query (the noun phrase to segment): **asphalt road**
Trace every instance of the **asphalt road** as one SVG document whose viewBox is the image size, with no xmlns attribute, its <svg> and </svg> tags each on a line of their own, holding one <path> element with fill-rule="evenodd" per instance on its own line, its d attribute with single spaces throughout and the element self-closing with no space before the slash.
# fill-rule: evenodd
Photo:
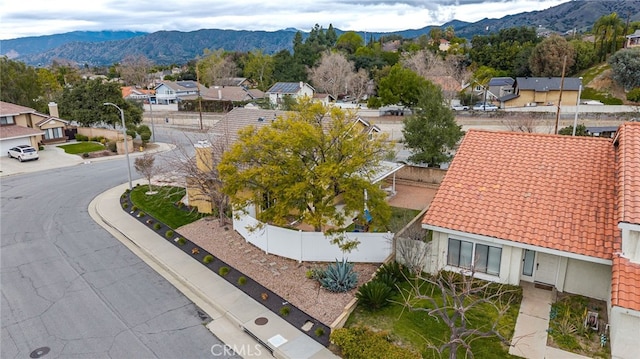
<svg viewBox="0 0 640 359">
<path fill-rule="evenodd" d="M 1 181 L 0 253 L 1 295 L 1 341 L 0 358 L 34 358 L 37 353 L 43 358 L 201 358 L 212 357 L 211 347 L 222 344 L 204 325 L 194 304 L 90 218 L 87 209 L 89 203 L 98 193 L 127 181 L 125 159 L 108 161 L 5 177 Z"/>
</svg>

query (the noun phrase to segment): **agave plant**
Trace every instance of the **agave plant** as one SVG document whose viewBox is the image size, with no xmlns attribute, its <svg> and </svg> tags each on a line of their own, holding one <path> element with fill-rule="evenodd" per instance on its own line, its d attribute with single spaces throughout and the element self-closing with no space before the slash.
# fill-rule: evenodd
<svg viewBox="0 0 640 359">
<path fill-rule="evenodd" d="M 357 274 L 353 270 L 353 264 L 347 262 L 345 258 L 341 262 L 336 259 L 335 263 L 330 264 L 324 272 L 323 276 L 319 279 L 321 286 L 332 292 L 346 292 L 356 287 L 357 283 Z"/>
</svg>

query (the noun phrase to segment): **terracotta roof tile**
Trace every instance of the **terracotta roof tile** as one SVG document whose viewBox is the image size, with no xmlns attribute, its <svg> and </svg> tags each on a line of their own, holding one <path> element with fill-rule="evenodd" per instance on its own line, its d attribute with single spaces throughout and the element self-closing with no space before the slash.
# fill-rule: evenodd
<svg viewBox="0 0 640 359">
<path fill-rule="evenodd" d="M 615 256 L 613 264 L 612 293 L 611 302 L 612 306 L 617 306 L 640 311 L 640 264 L 631 262 L 626 258 Z"/>
<path fill-rule="evenodd" d="M 618 131 L 615 140 L 618 146 L 618 165 L 617 169 L 620 174 L 618 177 L 618 186 L 619 220 L 626 223 L 640 224 L 640 123 L 636 122 L 629 122 L 622 125 Z"/>
<path fill-rule="evenodd" d="M 614 250 L 605 244 L 612 242 L 617 234 L 615 178 L 615 150 L 610 139 L 504 132 L 470 130 L 463 140 L 442 184 L 423 220 L 425 224 L 559 250 L 610 260 Z"/>
</svg>

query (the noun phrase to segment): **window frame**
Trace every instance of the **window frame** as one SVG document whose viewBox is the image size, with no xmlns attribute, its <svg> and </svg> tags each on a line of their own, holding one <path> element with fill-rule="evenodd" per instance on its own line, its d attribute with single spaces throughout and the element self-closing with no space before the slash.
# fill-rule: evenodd
<svg viewBox="0 0 640 359">
<path fill-rule="evenodd" d="M 475 273 L 481 273 L 496 277 L 500 277 L 500 270 L 502 259 L 502 247 L 486 244 L 464 239 L 449 237 L 447 244 L 447 257 L 446 262 L 447 266 L 469 269 L 474 268 Z M 469 246 L 472 246 L 469 252 Z"/>
</svg>

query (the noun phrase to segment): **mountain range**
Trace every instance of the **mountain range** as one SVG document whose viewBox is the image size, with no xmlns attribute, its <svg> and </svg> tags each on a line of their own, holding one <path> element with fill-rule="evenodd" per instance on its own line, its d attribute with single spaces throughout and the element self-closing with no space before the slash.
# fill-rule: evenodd
<svg viewBox="0 0 640 359">
<path fill-rule="evenodd" d="M 93 66 L 109 65 L 119 62 L 128 54 L 142 54 L 157 64 L 182 64 L 203 53 L 204 49 L 216 50 L 221 48 L 230 51 L 246 52 L 259 49 L 265 53 L 272 54 L 282 50 L 291 50 L 296 29 L 287 29 L 270 32 L 233 30 L 205 29 L 190 32 L 172 31 L 162 31 L 151 33 L 124 31 L 108 31 L 92 32 L 78 31 L 62 34 L 34 37 L 27 37 L 0 41 L 0 56 L 4 56 L 37 66 L 47 66 L 55 59 L 63 59 Z M 398 31 L 390 33 L 376 32 L 358 32 L 362 37 L 378 39 L 383 36 L 394 34 L 407 38 L 415 38 L 424 34 L 428 35 L 431 29 L 435 27 L 445 28 L 450 26 L 455 30 L 456 36 L 470 39 L 475 35 L 498 31 L 502 29 L 520 26 L 543 28 L 561 33 L 576 31 L 580 33 L 588 31 L 599 17 L 616 12 L 623 21 L 640 21 L 640 1 L 636 0 L 573 0 L 545 10 L 520 13 L 497 19 L 486 18 L 473 23 L 454 20 L 439 26 L 429 26 L 419 29 Z M 336 28 L 338 35 L 344 32 Z M 303 37 L 309 34 L 303 31 Z"/>
</svg>

